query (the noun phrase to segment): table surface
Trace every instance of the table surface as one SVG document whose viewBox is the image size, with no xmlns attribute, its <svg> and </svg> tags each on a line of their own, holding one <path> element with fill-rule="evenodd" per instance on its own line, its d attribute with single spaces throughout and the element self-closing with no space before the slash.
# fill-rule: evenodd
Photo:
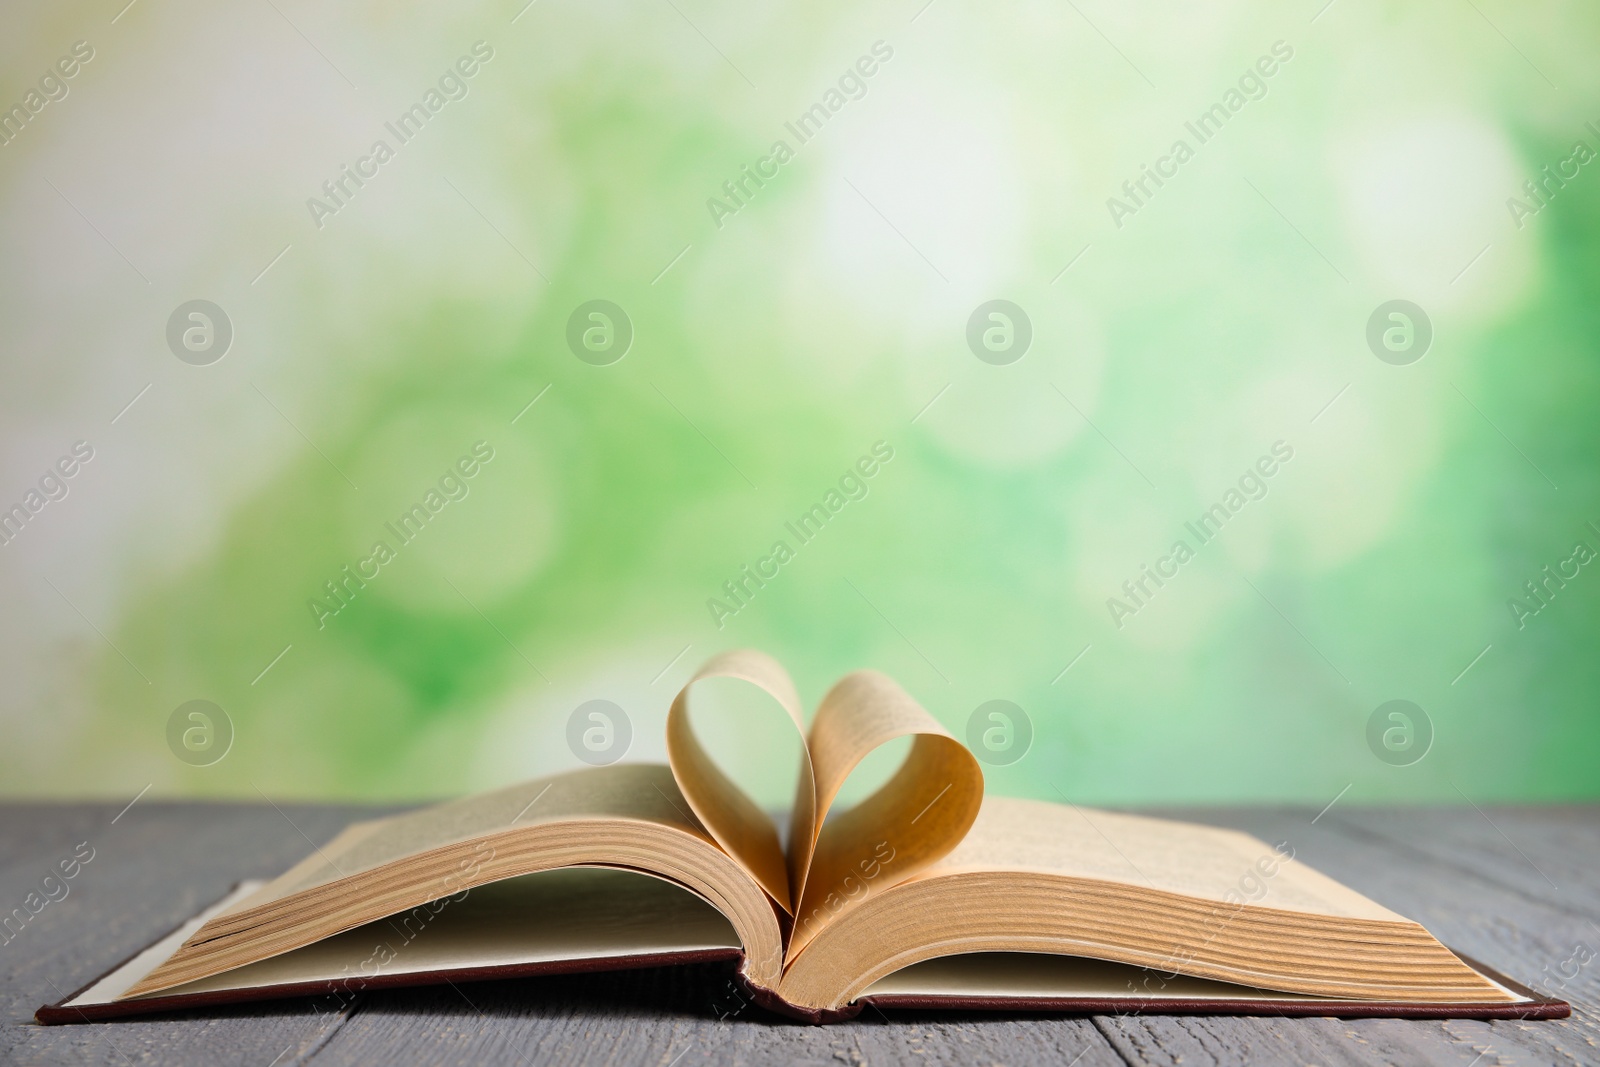
<svg viewBox="0 0 1600 1067">
<path fill-rule="evenodd" d="M 1287 1064 L 1600 1064 L 1600 807 L 1449 809 L 1336 807 L 1326 813 L 1286 808 L 1196 809 L 1156 813 L 1237 828 L 1271 842 L 1290 841 L 1297 857 L 1423 924 L 1452 947 L 1574 1004 L 1572 1018 L 1558 1022 L 1051 1016 L 868 1012 L 857 1021 L 823 1028 L 792 1024 L 748 1008 L 728 1016 L 726 971 L 715 966 L 364 992 L 342 1012 L 318 1015 L 304 999 L 93 1025 L 39 1026 L 33 1010 L 81 986 L 217 899 L 239 878 L 275 875 L 371 808 L 300 805 L 165 803 L 144 799 L 123 812 L 123 804 L 0 804 L 0 915 L 10 912 L 83 842 L 95 851 L 66 887 L 0 949 L 0 992 L 6 1008 L 0 1062 L 23 1064 L 354 1064 L 632 1064 L 679 1067 L 716 1063 L 1073 1065 L 1282 1063 Z"/>
</svg>

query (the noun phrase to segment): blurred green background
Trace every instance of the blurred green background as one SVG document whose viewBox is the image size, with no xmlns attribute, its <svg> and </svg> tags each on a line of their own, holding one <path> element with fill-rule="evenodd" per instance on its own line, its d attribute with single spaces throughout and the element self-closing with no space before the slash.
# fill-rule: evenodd
<svg viewBox="0 0 1600 1067">
<path fill-rule="evenodd" d="M 1584 544 L 1599 551 L 1600 168 L 1574 149 L 1600 150 L 1600 11 L 1578 3 L 1015 4 L 570 4 L 155 3 L 24 6 L 0 41 L 0 106 L 20 102 L 79 40 L 94 54 L 0 149 L 1 507 L 12 507 L 81 439 L 95 456 L 0 549 L 0 780 L 6 793 L 412 798 L 469 790 L 581 765 L 566 741 L 568 716 L 585 700 L 613 700 L 632 721 L 631 759 L 660 759 L 666 704 L 699 662 L 720 649 L 755 645 L 789 665 L 809 709 L 845 670 L 886 670 L 959 736 L 984 701 L 1013 700 L 1033 724 L 1026 755 L 985 769 L 991 791 L 1107 804 L 1239 800 L 1539 800 L 1600 794 L 1600 571 L 1584 565 L 1520 621 L 1510 602 Z M 1152 566 L 1280 440 L 1294 455 L 1130 617 L 1107 605 Z M 767 804 L 788 799 L 793 754 L 769 733 L 724 725 L 716 743 Z M 235 331 L 224 359 L 195 367 L 168 350 L 168 316 L 189 299 L 215 301 Z M 193 767 L 167 741 L 173 709 L 199 698 L 223 708 L 235 735 L 223 759 Z M 594 366 L 568 348 L 568 317 L 596 298 L 621 307 L 634 333 L 621 360 Z M 983 362 L 967 345 L 968 317 L 993 298 L 1024 309 L 1033 340 L 1014 363 Z M 1434 334 L 1423 357 L 1396 365 L 1367 346 L 1368 317 L 1394 298 L 1422 307 Z M 1367 739 L 1375 708 L 1412 700 L 1432 724 L 1425 757 L 1386 758 Z M 893 455 L 807 544 L 786 530 L 880 441 Z M 493 453 L 409 545 L 386 531 L 481 441 Z M 721 626 L 707 602 L 781 539 L 794 555 Z M 394 152 L 330 215 L 307 204 L 382 139 Z M 382 540 L 396 551 L 335 615 L 324 587 Z M 387 127 L 433 89 L 441 106 L 404 143 Z M 1227 121 L 1203 141 L 1187 126 L 1220 102 Z M 481 41 L 474 74 L 440 82 Z"/>
</svg>

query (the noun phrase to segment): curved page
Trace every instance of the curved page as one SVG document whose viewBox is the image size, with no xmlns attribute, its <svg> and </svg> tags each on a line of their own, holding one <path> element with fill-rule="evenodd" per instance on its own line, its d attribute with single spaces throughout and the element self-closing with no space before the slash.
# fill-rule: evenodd
<svg viewBox="0 0 1600 1067">
<path fill-rule="evenodd" d="M 755 650 L 734 650 L 709 659 L 677 694 L 668 713 L 666 735 L 669 762 L 680 791 L 714 840 L 742 865 L 784 911 L 793 914 L 796 901 L 793 890 L 804 872 L 785 857 L 774 823 L 715 763 L 696 738 L 689 717 L 689 692 L 697 682 L 714 677 L 735 678 L 751 683 L 769 694 L 785 711 L 798 734 L 805 737 L 799 698 L 787 673 L 773 658 Z M 794 813 L 795 825 L 803 828 L 809 841 L 815 819 L 814 781 L 811 758 L 802 744 L 802 758 Z"/>
<path fill-rule="evenodd" d="M 571 773 L 353 827 L 246 900 L 207 921 L 175 954 L 128 992 L 135 996 L 203 978 L 296 949 L 371 921 L 499 880 L 561 867 L 598 865 L 646 871 L 683 885 L 714 905 L 732 924 L 746 950 L 746 974 L 758 984 L 775 982 L 781 961 L 781 943 L 775 912 L 745 870 L 721 850 L 689 812 L 668 768 L 657 765 L 623 765 Z"/>
<path fill-rule="evenodd" d="M 983 797 L 983 774 L 974 756 L 892 679 L 876 671 L 856 671 L 839 680 L 820 705 L 808 741 L 816 776 L 817 812 L 808 820 L 800 818 L 798 803 L 791 833 L 792 868 L 805 872 L 795 894 L 799 902 L 787 958 L 793 959 L 828 921 L 876 891 L 907 878 L 945 856 L 960 843 L 977 816 Z M 828 810 L 851 771 L 874 749 L 901 736 L 914 739 L 909 755 L 890 781 L 858 805 L 825 823 Z"/>
</svg>

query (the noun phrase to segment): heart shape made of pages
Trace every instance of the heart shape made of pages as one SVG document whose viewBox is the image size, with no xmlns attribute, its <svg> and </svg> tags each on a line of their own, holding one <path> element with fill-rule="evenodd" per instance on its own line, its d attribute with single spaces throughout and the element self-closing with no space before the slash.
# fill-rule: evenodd
<svg viewBox="0 0 1600 1067">
<path fill-rule="evenodd" d="M 984 794 L 981 768 L 970 752 L 892 679 L 874 670 L 856 671 L 839 680 L 823 699 L 807 736 L 797 691 L 784 668 L 768 655 L 754 650 L 735 650 L 710 658 L 676 695 L 667 718 L 667 751 L 674 779 L 697 817 L 721 847 L 740 862 L 795 923 L 788 954 L 791 959 L 829 918 L 851 904 L 932 864 L 956 847 L 974 822 Z M 689 715 L 689 694 L 696 682 L 717 677 L 743 679 L 775 699 L 804 741 L 786 856 L 772 821 L 714 762 L 695 737 Z M 828 811 L 850 772 L 873 750 L 898 737 L 912 737 L 911 751 L 891 779 L 866 799 L 828 822 Z"/>
</svg>

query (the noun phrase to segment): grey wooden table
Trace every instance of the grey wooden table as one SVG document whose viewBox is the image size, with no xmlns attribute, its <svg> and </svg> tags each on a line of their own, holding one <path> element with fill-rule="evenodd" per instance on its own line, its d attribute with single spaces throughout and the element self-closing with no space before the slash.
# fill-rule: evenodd
<svg viewBox="0 0 1600 1067">
<path fill-rule="evenodd" d="M 869 1013 L 855 1022 L 817 1029 L 776 1020 L 751 1007 L 724 1018 L 726 974 L 714 967 L 487 983 L 363 994 L 343 1012 L 318 1016 L 304 1000 L 98 1025 L 43 1027 L 31 1021 L 35 1008 L 77 988 L 223 894 L 238 878 L 274 875 L 370 808 L 173 803 L 145 800 L 119 815 L 120 804 L 0 804 L 0 915 L 20 905 L 83 842 L 94 855 L 22 929 L 0 935 L 0 989 L 5 1013 L 0 1062 L 20 1064 L 376 1064 L 629 1064 L 692 1067 L 713 1063 L 888 1064 L 1272 1064 L 1600 1064 L 1600 808 L 1368 809 L 1342 805 L 1323 815 L 1292 809 L 1204 809 L 1162 813 L 1242 829 L 1271 842 L 1290 840 L 1298 857 L 1424 924 L 1451 946 L 1573 1003 L 1573 1017 L 1560 1023 L 1163 1017 L 1055 1017 Z"/>
</svg>

